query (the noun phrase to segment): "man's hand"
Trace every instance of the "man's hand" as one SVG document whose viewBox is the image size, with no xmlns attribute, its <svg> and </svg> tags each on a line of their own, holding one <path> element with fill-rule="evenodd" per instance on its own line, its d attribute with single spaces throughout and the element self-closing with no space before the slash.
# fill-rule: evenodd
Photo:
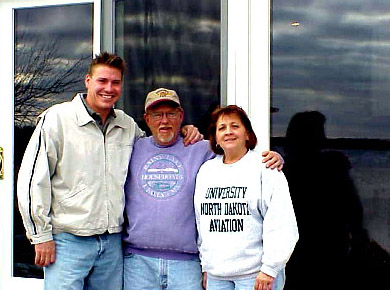
<svg viewBox="0 0 390 290">
<path fill-rule="evenodd" d="M 190 144 L 193 144 L 199 141 L 203 140 L 204 136 L 199 132 L 198 128 L 197 128 L 192 125 L 187 125 L 182 127 L 181 132 L 184 137 L 184 145 L 186 146 Z"/>
<path fill-rule="evenodd" d="M 35 245 L 35 263 L 37 266 L 46 267 L 55 262 L 55 243 L 52 239 L 52 241 L 50 241 L 38 244 Z"/>
<path fill-rule="evenodd" d="M 260 272 L 256 278 L 255 284 L 254 286 L 254 290 L 271 290 L 273 289 L 273 285 L 274 279 L 273 277 L 266 274 L 262 272 Z"/>
<path fill-rule="evenodd" d="M 283 167 L 284 163 L 284 160 L 280 154 L 274 151 L 265 151 L 263 152 L 262 153 L 263 158 L 264 157 L 262 161 L 264 163 L 266 163 L 266 167 L 273 169 L 277 168 L 278 171 L 281 171 Z"/>
</svg>

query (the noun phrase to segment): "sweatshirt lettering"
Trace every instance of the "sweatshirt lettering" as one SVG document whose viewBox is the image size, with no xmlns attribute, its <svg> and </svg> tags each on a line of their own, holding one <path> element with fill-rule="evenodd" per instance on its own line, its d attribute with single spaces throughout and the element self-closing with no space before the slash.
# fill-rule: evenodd
<svg viewBox="0 0 390 290">
<path fill-rule="evenodd" d="M 150 174 L 146 175 L 145 174 L 141 175 L 141 180 L 180 180 L 184 179 L 184 177 L 180 175 L 176 174 Z"/>
<path fill-rule="evenodd" d="M 248 217 L 251 213 L 248 201 L 245 199 L 248 187 L 238 186 L 230 186 L 226 187 L 209 187 L 204 192 L 204 202 L 200 203 L 200 216 L 210 216 L 207 219 L 209 223 L 209 232 L 240 232 L 244 231 L 244 221 L 248 220 Z"/>
<path fill-rule="evenodd" d="M 222 210 L 222 206 L 221 203 L 201 203 L 201 215 L 221 215 Z"/>
<path fill-rule="evenodd" d="M 218 187 L 208 188 L 205 197 L 207 199 L 225 199 L 229 198 L 232 199 L 237 198 L 235 199 L 241 198 L 245 198 L 246 190 L 247 192 L 247 187 L 240 187 L 233 186 L 229 187 Z"/>
<path fill-rule="evenodd" d="M 209 231 L 212 232 L 240 232 L 244 230 L 244 223 L 243 219 L 211 219 L 210 222 L 210 227 Z"/>
</svg>

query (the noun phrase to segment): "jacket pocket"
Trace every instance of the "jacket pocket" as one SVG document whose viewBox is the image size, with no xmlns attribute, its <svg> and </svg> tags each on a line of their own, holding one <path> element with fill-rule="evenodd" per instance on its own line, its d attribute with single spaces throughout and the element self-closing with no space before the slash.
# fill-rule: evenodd
<svg viewBox="0 0 390 290">
<path fill-rule="evenodd" d="M 69 192 L 70 193 L 66 195 L 65 194 L 63 198 L 59 199 L 59 203 L 66 203 L 66 201 L 73 198 L 79 194 L 79 193 L 83 191 L 88 187 L 83 183 L 79 183 L 73 190 Z"/>
<path fill-rule="evenodd" d="M 133 147 L 132 144 L 116 142 L 111 144 L 107 149 L 107 155 L 109 159 L 110 163 L 108 165 L 108 169 L 117 179 L 121 181 L 121 184 L 125 180 L 132 151 Z"/>
</svg>

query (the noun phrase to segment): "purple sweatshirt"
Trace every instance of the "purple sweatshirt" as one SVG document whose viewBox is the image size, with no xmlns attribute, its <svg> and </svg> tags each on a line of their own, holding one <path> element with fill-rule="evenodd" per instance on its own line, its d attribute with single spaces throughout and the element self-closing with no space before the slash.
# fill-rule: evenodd
<svg viewBox="0 0 390 290">
<path fill-rule="evenodd" d="M 156 144 L 152 135 L 151 137 L 138 139 L 134 146 L 125 187 L 126 203 L 125 209 L 127 217 L 125 221 L 126 229 L 123 240 L 125 252 L 130 253 L 140 254 L 145 256 L 181 260 L 187 260 L 198 256 L 196 227 L 193 200 L 196 175 L 201 165 L 216 155 L 210 150 L 207 140 L 185 147 L 181 136 L 172 146 L 161 146 Z"/>
</svg>

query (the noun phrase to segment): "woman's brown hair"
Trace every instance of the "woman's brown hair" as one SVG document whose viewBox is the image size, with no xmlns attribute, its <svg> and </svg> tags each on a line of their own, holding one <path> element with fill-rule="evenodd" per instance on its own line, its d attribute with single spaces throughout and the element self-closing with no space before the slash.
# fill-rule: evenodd
<svg viewBox="0 0 390 290">
<path fill-rule="evenodd" d="M 219 146 L 217 146 L 216 139 L 216 128 L 218 119 L 222 116 L 229 115 L 235 115 L 240 119 L 244 126 L 247 132 L 249 140 L 246 142 L 246 146 L 249 151 L 255 148 L 257 144 L 257 138 L 254 132 L 250 121 L 245 111 L 241 108 L 235 105 L 230 105 L 226 107 L 218 107 L 211 115 L 209 129 L 209 140 L 211 148 L 213 152 L 219 155 L 223 155 L 224 153 L 223 149 Z"/>
</svg>

